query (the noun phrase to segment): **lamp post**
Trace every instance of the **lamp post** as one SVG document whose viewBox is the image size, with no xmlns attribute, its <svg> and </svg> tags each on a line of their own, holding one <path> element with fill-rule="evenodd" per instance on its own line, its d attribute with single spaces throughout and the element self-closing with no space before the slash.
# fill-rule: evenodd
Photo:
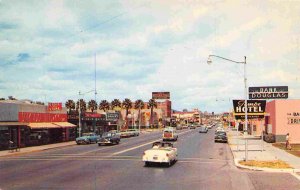
<svg viewBox="0 0 300 190">
<path fill-rule="evenodd" d="M 245 122 L 244 135 L 247 134 L 248 128 L 248 119 L 247 114 L 248 110 L 247 105 L 247 99 L 248 95 L 247 86 L 246 67 L 246 56 L 244 56 L 244 61 L 240 62 L 229 59 L 216 55 L 209 55 L 207 62 L 209 64 L 213 63 L 212 62 L 211 58 L 214 57 L 225 60 L 231 62 L 239 64 L 244 64 L 244 85 L 245 101 Z M 245 159 L 247 162 L 248 152 L 247 148 L 249 147 L 245 146 Z"/>
</svg>

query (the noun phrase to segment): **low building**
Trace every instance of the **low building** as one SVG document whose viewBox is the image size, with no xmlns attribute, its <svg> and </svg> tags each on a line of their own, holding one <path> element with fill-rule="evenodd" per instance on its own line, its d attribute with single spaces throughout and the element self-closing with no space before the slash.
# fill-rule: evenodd
<svg viewBox="0 0 300 190">
<path fill-rule="evenodd" d="M 75 139 L 76 135 L 75 131 L 76 125 L 67 122 L 67 112 L 65 108 L 62 108 L 61 103 L 56 104 L 50 104 L 49 106 L 43 105 L 35 104 L 30 101 L 6 100 L 4 101 L 0 101 L 0 149 L 7 149 L 10 141 L 13 142 L 14 146 L 23 147 L 46 144 L 68 141 Z"/>
</svg>

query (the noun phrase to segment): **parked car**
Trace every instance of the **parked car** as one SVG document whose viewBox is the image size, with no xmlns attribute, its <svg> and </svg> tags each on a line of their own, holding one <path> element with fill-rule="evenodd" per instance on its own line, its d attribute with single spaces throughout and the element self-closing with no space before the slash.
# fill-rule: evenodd
<svg viewBox="0 0 300 190">
<path fill-rule="evenodd" d="M 228 142 L 228 138 L 227 137 L 226 132 L 224 132 L 220 131 L 220 132 L 215 133 L 215 139 L 214 137 L 216 143 L 217 142 L 222 142 L 227 143 Z"/>
<path fill-rule="evenodd" d="M 168 127 L 164 129 L 163 132 L 163 141 L 171 140 L 176 141 L 177 141 L 178 137 L 178 135 L 175 128 L 171 127 Z"/>
<path fill-rule="evenodd" d="M 120 135 L 118 133 L 114 132 L 105 132 L 107 133 L 103 133 L 103 134 L 98 142 L 98 144 L 99 146 L 107 144 L 119 144 L 120 140 Z"/>
<path fill-rule="evenodd" d="M 196 126 L 193 124 L 188 127 L 191 129 L 196 129 Z"/>
<path fill-rule="evenodd" d="M 79 144 L 86 144 L 97 143 L 99 141 L 100 137 L 100 136 L 94 133 L 83 133 L 83 136 L 76 138 L 76 143 Z"/>
<path fill-rule="evenodd" d="M 140 132 L 139 134 L 139 130 L 135 129 L 128 129 L 127 131 L 130 135 L 131 136 L 139 136 Z"/>
<path fill-rule="evenodd" d="M 183 129 L 187 129 L 189 127 L 187 125 L 183 125 L 182 128 Z"/>
<path fill-rule="evenodd" d="M 154 142 L 151 149 L 145 151 L 141 160 L 145 162 L 145 166 L 149 166 L 151 162 L 152 163 L 165 163 L 169 165 L 167 166 L 171 166 L 171 164 L 176 162 L 177 158 L 177 148 L 174 148 L 172 143 L 162 142 Z"/>
<path fill-rule="evenodd" d="M 199 132 L 200 133 L 207 133 L 208 132 L 208 128 L 205 126 L 201 126 Z"/>
<path fill-rule="evenodd" d="M 182 125 L 177 125 L 176 128 L 176 130 L 182 130 L 183 129 Z"/>
</svg>

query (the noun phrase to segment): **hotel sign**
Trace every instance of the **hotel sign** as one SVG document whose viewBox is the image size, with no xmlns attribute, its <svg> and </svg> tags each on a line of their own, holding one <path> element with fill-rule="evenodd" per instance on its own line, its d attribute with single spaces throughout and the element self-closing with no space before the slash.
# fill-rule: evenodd
<svg viewBox="0 0 300 190">
<path fill-rule="evenodd" d="M 288 97 L 288 86 L 271 86 L 267 87 L 249 87 L 249 99 L 287 99 Z"/>
<path fill-rule="evenodd" d="M 266 105 L 266 100 L 247 100 L 247 118 L 251 119 L 258 118 L 264 118 L 265 111 Z M 243 100 L 233 100 L 234 114 L 236 119 L 245 119 L 245 101 Z"/>
<path fill-rule="evenodd" d="M 170 92 L 152 92 L 152 99 L 170 99 Z"/>
</svg>

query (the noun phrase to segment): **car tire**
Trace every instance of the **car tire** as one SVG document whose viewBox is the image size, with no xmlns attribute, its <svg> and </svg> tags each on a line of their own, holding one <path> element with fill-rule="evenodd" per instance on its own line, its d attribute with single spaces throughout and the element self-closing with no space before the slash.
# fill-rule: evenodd
<svg viewBox="0 0 300 190">
<path fill-rule="evenodd" d="M 102 145 L 98 143 L 98 146 L 100 146 Z"/>
<path fill-rule="evenodd" d="M 116 144 L 119 144 L 119 140 L 118 141 L 117 139 Z"/>
<path fill-rule="evenodd" d="M 145 163 L 145 167 L 149 167 L 150 165 L 150 164 L 147 160 Z"/>
</svg>

